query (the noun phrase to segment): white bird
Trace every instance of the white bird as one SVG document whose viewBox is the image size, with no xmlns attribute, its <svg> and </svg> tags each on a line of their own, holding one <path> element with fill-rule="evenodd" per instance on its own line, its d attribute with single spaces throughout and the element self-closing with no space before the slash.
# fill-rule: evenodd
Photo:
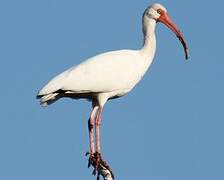
<svg viewBox="0 0 224 180">
<path fill-rule="evenodd" d="M 173 23 L 168 15 L 166 8 L 160 4 L 153 4 L 145 10 L 142 20 L 143 24 L 144 44 L 142 48 L 138 50 L 120 50 L 108 52 L 98 55 L 87 60 L 82 63 L 67 70 L 55 77 L 40 90 L 37 96 L 40 100 L 41 104 L 45 106 L 50 104 L 62 97 L 69 97 L 75 99 L 85 98 L 92 101 L 93 108 L 89 120 L 89 132 L 90 154 L 89 161 L 94 166 L 96 171 L 99 164 L 106 165 L 104 161 L 101 159 L 100 140 L 100 127 L 103 108 L 105 104 L 108 100 L 120 97 L 126 94 L 133 89 L 133 88 L 142 78 L 152 63 L 156 49 L 156 41 L 155 30 L 157 22 L 161 22 L 171 29 L 176 35 L 178 37 L 184 48 L 186 60 L 188 57 L 187 47 L 182 34 L 174 23 Z M 94 138 L 94 126 L 95 128 L 95 141 Z"/>
</svg>

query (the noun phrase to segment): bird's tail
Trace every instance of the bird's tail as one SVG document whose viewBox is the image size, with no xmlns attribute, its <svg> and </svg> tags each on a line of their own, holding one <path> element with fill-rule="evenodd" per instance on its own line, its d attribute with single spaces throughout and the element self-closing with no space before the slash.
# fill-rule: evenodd
<svg viewBox="0 0 224 180">
<path fill-rule="evenodd" d="M 51 104 L 55 102 L 56 100 L 60 98 L 60 94 L 55 92 L 53 93 L 52 93 L 45 95 L 37 95 L 37 99 L 40 99 L 40 103 L 43 107 L 47 107 L 46 106 Z"/>
</svg>

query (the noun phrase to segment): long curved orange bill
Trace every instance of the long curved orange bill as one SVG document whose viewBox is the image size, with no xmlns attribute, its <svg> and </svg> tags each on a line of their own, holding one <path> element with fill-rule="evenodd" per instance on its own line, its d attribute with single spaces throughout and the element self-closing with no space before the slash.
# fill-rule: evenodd
<svg viewBox="0 0 224 180">
<path fill-rule="evenodd" d="M 181 42 L 184 49 L 185 55 L 185 59 L 188 59 L 189 58 L 188 53 L 188 49 L 186 43 L 182 34 L 175 24 L 173 23 L 171 19 L 167 13 L 163 11 L 158 19 L 158 21 L 163 23 L 164 24 L 174 32 L 178 38 L 180 42 Z"/>
</svg>

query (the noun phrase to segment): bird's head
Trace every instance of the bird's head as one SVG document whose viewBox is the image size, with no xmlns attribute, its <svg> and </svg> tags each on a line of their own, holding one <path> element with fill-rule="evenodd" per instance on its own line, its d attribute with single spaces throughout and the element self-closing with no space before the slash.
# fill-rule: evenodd
<svg viewBox="0 0 224 180">
<path fill-rule="evenodd" d="M 184 49 L 185 54 L 185 58 L 188 59 L 188 49 L 186 43 L 182 34 L 178 28 L 172 21 L 167 12 L 166 8 L 160 4 L 157 3 L 150 6 L 145 10 L 144 14 L 144 18 L 148 19 L 152 19 L 155 20 L 156 24 L 158 22 L 160 22 L 164 24 L 174 32 L 182 44 Z"/>
</svg>

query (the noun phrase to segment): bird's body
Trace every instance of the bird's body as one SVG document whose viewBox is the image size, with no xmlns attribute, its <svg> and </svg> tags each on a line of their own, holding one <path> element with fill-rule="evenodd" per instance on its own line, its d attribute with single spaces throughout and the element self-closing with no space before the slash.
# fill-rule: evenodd
<svg viewBox="0 0 224 180">
<path fill-rule="evenodd" d="M 40 90 L 37 96 L 40 100 L 42 105 L 48 105 L 63 97 L 69 97 L 74 99 L 85 98 L 91 100 L 93 107 L 89 120 L 89 136 L 90 152 L 89 163 L 94 166 L 99 176 L 99 165 L 110 170 L 109 166 L 102 159 L 100 153 L 100 127 L 103 108 L 105 103 L 110 99 L 120 97 L 128 93 L 142 78 L 153 61 L 156 49 L 156 44 L 155 29 L 157 22 L 161 22 L 168 26 L 177 36 L 181 42 L 184 48 L 186 59 L 188 56 L 187 47 L 182 35 L 176 26 L 171 20 L 167 13 L 167 11 L 161 4 L 154 4 L 146 9 L 143 15 L 143 24 L 144 42 L 143 47 L 138 50 L 120 50 L 103 53 L 86 60 L 86 61 L 65 71 L 54 78 Z M 94 126 L 95 128 L 95 137 L 94 134 Z"/>
<path fill-rule="evenodd" d="M 108 99 L 119 97 L 124 95 L 130 91 L 142 78 L 150 65 L 154 57 L 154 53 L 150 56 L 144 48 L 140 50 L 121 50 L 108 52 L 98 55 L 87 60 L 82 63 L 67 70 L 55 77 L 45 86 L 39 91 L 38 96 L 41 96 L 42 98 L 41 102 L 45 105 L 53 100 L 58 96 L 60 91 L 67 97 L 76 98 L 97 99 L 102 106 L 106 101 Z"/>
</svg>

